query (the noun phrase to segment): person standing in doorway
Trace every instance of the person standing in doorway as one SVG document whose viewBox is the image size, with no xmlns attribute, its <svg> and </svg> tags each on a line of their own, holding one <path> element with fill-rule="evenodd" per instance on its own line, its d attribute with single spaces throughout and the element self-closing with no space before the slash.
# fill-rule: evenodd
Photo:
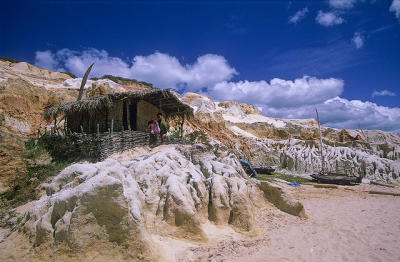
<svg viewBox="0 0 400 262">
<path fill-rule="evenodd" d="M 166 133 L 167 133 L 169 129 L 169 125 L 168 124 L 165 120 L 162 113 L 160 111 L 157 115 L 157 122 L 160 129 L 161 144 L 164 144 L 164 137 Z"/>
</svg>

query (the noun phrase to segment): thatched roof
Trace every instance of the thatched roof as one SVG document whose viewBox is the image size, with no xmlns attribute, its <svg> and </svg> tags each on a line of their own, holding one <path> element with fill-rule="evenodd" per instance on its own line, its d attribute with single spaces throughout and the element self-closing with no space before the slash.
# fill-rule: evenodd
<svg viewBox="0 0 400 262">
<path fill-rule="evenodd" d="M 94 98 L 84 99 L 79 101 L 64 103 L 59 106 L 50 108 L 45 111 L 45 119 L 48 120 L 63 114 L 72 114 L 82 112 L 92 114 L 97 110 L 100 110 L 104 108 L 111 108 L 112 104 L 115 102 L 127 99 L 135 101 L 142 100 L 146 101 L 157 107 L 160 107 L 168 115 L 184 114 L 188 116 L 193 115 L 193 110 L 189 105 L 182 103 L 178 97 L 169 89 L 152 88 L 150 89 L 132 92 L 114 93 L 103 95 Z"/>
</svg>

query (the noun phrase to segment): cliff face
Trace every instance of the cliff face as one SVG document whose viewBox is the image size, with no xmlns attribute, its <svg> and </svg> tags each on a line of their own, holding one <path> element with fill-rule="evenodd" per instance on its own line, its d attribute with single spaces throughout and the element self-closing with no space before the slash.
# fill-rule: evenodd
<svg viewBox="0 0 400 262">
<path fill-rule="evenodd" d="M 0 192 L 5 190 L 9 180 L 13 180 L 15 176 L 26 172 L 26 167 L 23 154 L 25 141 L 30 137 L 36 137 L 39 128 L 42 134 L 47 127 L 48 130 L 53 123 L 46 122 L 43 117 L 44 110 L 50 107 L 59 105 L 59 104 L 76 100 L 82 79 L 78 78 L 74 79 L 64 73 L 54 72 L 47 70 L 38 68 L 25 62 L 15 63 L 0 60 Z M 149 87 L 142 84 L 133 82 L 123 82 L 117 83 L 107 79 L 100 79 L 98 80 L 88 80 L 85 86 L 85 90 L 84 97 L 92 97 L 112 92 L 119 92 L 141 90 Z"/>
<path fill-rule="evenodd" d="M 309 174 L 319 171 L 322 165 L 319 149 L 319 135 L 316 121 L 312 119 L 277 119 L 263 116 L 256 107 L 231 101 L 223 102 L 215 102 L 211 98 L 198 94 L 188 93 L 181 99 L 194 108 L 196 118 L 186 121 L 185 134 L 197 137 L 199 141 L 224 145 L 238 152 L 238 154 L 250 160 L 256 165 L 273 165 L 280 171 L 300 174 Z M 53 124 L 44 122 L 43 112 L 46 108 L 76 99 L 81 79 L 73 79 L 69 75 L 41 69 L 23 62 L 15 63 L 0 61 L 0 127 L 1 131 L 0 174 L 0 183 L 5 184 L 7 179 L 24 170 L 23 152 L 25 139 L 36 135 L 38 129 L 48 128 Z M 333 171 L 339 171 L 346 169 L 350 172 L 362 175 L 372 179 L 399 180 L 400 139 L 397 135 L 377 130 L 344 130 L 322 127 L 324 146 L 328 168 Z M 87 81 L 84 97 L 92 97 L 106 93 L 138 90 L 149 87 L 138 82 L 128 82 L 121 80 L 100 79 Z"/>
<path fill-rule="evenodd" d="M 186 132 L 190 134 L 194 130 L 203 130 L 216 143 L 222 143 L 238 150 L 240 155 L 250 160 L 254 165 L 275 166 L 280 172 L 306 175 L 320 171 L 322 167 L 319 140 L 318 123 L 312 119 L 279 119 L 271 118 L 261 115 L 257 108 L 231 101 L 216 103 L 211 98 L 189 92 L 181 99 L 193 107 L 196 113 L 195 119 L 189 122 Z M 327 169 L 336 172 L 345 172 L 363 176 L 367 178 L 391 181 L 400 181 L 400 139 L 398 135 L 377 130 L 341 130 L 322 126 L 322 133 L 324 144 L 323 151 L 325 155 Z"/>
<path fill-rule="evenodd" d="M 273 165 L 281 172 L 305 175 L 320 171 L 322 165 L 319 148 L 319 135 L 316 120 L 285 120 L 263 116 L 256 107 L 230 101 L 218 103 L 203 95 L 189 93 L 180 99 L 193 107 L 195 114 L 194 118 L 187 120 L 184 129 L 185 136 L 203 144 L 159 146 L 155 148 L 139 147 L 116 154 L 101 162 L 72 164 L 57 174 L 53 174 L 37 187 L 40 199 L 10 210 L 0 210 L 0 226 L 7 225 L 6 229 L 0 228 L 0 261 L 34 261 L 38 260 L 89 261 L 98 260 L 111 261 L 176 261 L 170 247 L 186 249 L 197 243 L 212 242 L 217 234 L 253 236 L 259 232 L 254 218 L 262 210 L 266 214 L 276 208 L 293 215 L 307 217 L 303 205 L 290 197 L 292 188 L 285 183 L 276 182 L 263 182 L 247 177 L 238 160 L 238 156 L 246 158 L 256 165 Z M 24 142 L 29 138 L 35 136 L 38 128 L 42 130 L 52 124 L 44 121 L 43 112 L 46 108 L 76 99 L 81 79 L 71 79 L 68 75 L 40 69 L 25 63 L 0 62 L 0 190 L 7 190 L 7 181 L 16 176 L 24 176 L 26 164 Z M 328 169 L 333 171 L 345 169 L 368 178 L 399 181 L 400 161 L 400 138 L 395 134 L 379 131 L 341 130 L 323 127 L 324 151 Z M 121 92 L 148 88 L 139 83 L 100 79 L 87 82 L 85 97 L 91 97 L 111 92 Z"/>
</svg>

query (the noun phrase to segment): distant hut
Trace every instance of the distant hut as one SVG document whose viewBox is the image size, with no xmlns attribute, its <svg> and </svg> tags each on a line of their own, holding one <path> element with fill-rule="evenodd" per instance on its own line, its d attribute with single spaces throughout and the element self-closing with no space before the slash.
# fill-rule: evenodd
<svg viewBox="0 0 400 262">
<path fill-rule="evenodd" d="M 193 115 L 193 111 L 191 107 L 181 102 L 179 98 L 169 89 L 163 89 L 154 88 L 150 89 L 133 92 L 114 93 L 103 95 L 93 98 L 83 99 L 78 101 L 61 104 L 60 106 L 50 108 L 45 111 L 45 117 L 47 120 L 54 119 L 54 120 L 63 115 L 66 122 L 66 127 L 69 131 L 91 133 L 112 131 L 117 132 L 126 130 L 143 131 L 147 128 L 147 122 L 156 118 L 157 113 L 160 112 L 167 117 L 179 115 L 183 117 Z"/>
</svg>

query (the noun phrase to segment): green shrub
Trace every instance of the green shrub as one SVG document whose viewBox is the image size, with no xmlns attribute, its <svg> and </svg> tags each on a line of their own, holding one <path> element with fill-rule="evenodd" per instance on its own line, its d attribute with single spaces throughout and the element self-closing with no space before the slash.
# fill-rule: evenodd
<svg viewBox="0 0 400 262">
<path fill-rule="evenodd" d="M 15 60 L 11 58 L 5 57 L 0 57 L 1 62 L 2 61 L 6 61 L 14 63 L 19 63 L 20 61 Z"/>
<path fill-rule="evenodd" d="M 56 160 L 43 164 L 37 164 L 35 160 L 42 155 L 48 153 L 43 143 L 34 139 L 30 139 L 25 144 L 25 150 L 24 154 L 26 159 L 26 166 L 27 172 L 20 174 L 12 181 L 10 181 L 10 189 L 0 195 L 0 209 L 16 207 L 17 206 L 36 199 L 39 197 L 37 190 L 38 186 L 48 179 L 48 177 L 55 175 L 72 163 L 69 161 L 64 161 Z"/>
<path fill-rule="evenodd" d="M 108 79 L 113 81 L 117 83 L 128 83 L 126 84 L 132 83 L 141 84 L 146 86 L 150 88 L 154 88 L 154 86 L 150 83 L 142 81 L 139 81 L 135 79 L 124 78 L 122 77 L 110 75 L 103 75 L 102 77 L 98 78 L 94 77 L 90 79 L 92 80 L 107 79 Z"/>
<path fill-rule="evenodd" d="M 172 137 L 176 138 L 180 138 L 181 136 L 181 129 L 179 129 L 181 128 L 177 129 L 172 133 Z"/>
<path fill-rule="evenodd" d="M 209 145 L 210 141 L 207 135 L 204 131 L 194 131 L 188 135 L 190 141 L 194 143 L 201 143 Z"/>
<path fill-rule="evenodd" d="M 68 75 L 70 76 L 70 77 L 74 79 L 78 77 L 77 76 L 70 72 L 60 72 Z"/>
</svg>

